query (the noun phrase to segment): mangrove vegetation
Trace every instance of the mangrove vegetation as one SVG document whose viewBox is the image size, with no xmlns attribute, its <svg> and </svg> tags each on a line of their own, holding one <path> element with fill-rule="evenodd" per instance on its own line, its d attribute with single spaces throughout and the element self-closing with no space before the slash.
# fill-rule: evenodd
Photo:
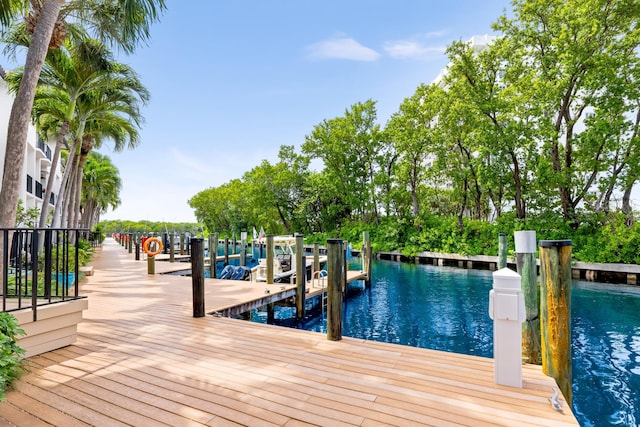
<svg viewBox="0 0 640 427">
<path fill-rule="evenodd" d="M 497 233 L 525 229 L 537 230 L 539 239 L 573 239 L 575 258 L 586 261 L 640 263 L 640 230 L 631 193 L 640 175 L 640 24 L 640 2 L 590 0 L 582 1 L 514 0 L 512 10 L 499 17 L 492 27 L 498 35 L 485 45 L 456 41 L 446 49 L 450 64 L 433 83 L 420 85 L 389 118 L 378 118 L 375 100 L 366 100 L 347 107 L 343 115 L 321 121 L 311 130 L 298 147 L 281 146 L 277 162 L 263 161 L 240 178 L 199 192 L 189 200 L 198 218 L 211 231 L 227 233 L 261 227 L 273 234 L 300 232 L 314 242 L 338 236 L 357 243 L 363 230 L 370 231 L 375 250 L 398 250 L 410 255 L 423 250 L 470 254 L 497 254 Z"/>
</svg>

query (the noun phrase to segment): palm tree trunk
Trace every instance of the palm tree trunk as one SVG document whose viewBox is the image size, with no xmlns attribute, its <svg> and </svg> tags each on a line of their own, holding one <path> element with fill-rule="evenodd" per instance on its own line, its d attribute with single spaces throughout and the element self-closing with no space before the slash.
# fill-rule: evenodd
<svg viewBox="0 0 640 427">
<path fill-rule="evenodd" d="M 62 5 L 64 4 L 64 0 L 45 0 L 27 53 L 23 77 L 13 104 L 8 126 L 3 179 L 0 194 L 0 227 L 10 227 L 15 225 L 16 212 L 20 189 L 22 185 L 21 176 L 31 112 L 35 94 L 35 90 L 48 49 L 49 42 Z"/>
<path fill-rule="evenodd" d="M 92 217 L 92 221 L 90 225 L 91 229 L 100 222 L 101 209 L 100 207 L 96 205 L 94 209 L 94 212 Z"/>
<path fill-rule="evenodd" d="M 71 222 L 71 227 L 76 229 L 79 225 L 80 219 L 80 212 L 82 192 L 83 177 L 84 177 L 83 171 L 89 154 L 93 147 L 93 138 L 87 135 L 83 137 L 80 152 L 76 174 L 76 181 L 75 196 L 69 211 Z"/>
<path fill-rule="evenodd" d="M 84 205 L 81 206 L 81 211 L 80 224 L 79 222 L 80 227 L 84 228 L 88 228 L 88 225 L 90 221 L 90 217 L 93 211 L 92 208 L 93 203 L 91 200 L 87 200 Z"/>
<path fill-rule="evenodd" d="M 49 212 L 49 200 L 50 200 L 53 188 L 53 184 L 55 180 L 55 173 L 57 169 L 64 140 L 69 128 L 69 122 L 67 119 L 63 124 L 58 135 L 53 157 L 49 172 L 45 194 L 43 198 L 43 203 L 40 216 L 39 225 L 40 228 L 45 228 L 47 219 Z M 62 184 L 57 198 L 60 200 L 60 191 L 62 188 Z"/>
<path fill-rule="evenodd" d="M 63 209 L 68 198 L 68 191 L 71 173 L 73 169 L 73 164 L 75 156 L 75 152 L 79 143 L 76 138 L 69 153 L 69 158 L 67 159 L 67 163 L 65 167 L 59 193 L 58 200 L 55 206 L 52 222 L 52 228 L 56 228 L 62 226 L 62 218 L 64 211 Z"/>
<path fill-rule="evenodd" d="M 94 218 L 96 217 L 96 213 L 98 209 L 96 201 L 92 199 L 88 199 L 85 204 L 82 208 L 82 216 L 80 225 L 82 228 L 86 228 L 91 229 L 94 224 Z"/>
<path fill-rule="evenodd" d="M 78 228 L 81 201 L 83 170 L 84 163 L 80 159 L 76 172 L 75 186 L 74 190 L 75 194 L 72 195 L 70 207 L 69 212 L 69 228 Z"/>
<path fill-rule="evenodd" d="M 76 179 L 77 173 L 77 157 L 75 154 L 73 158 L 74 159 L 73 163 L 70 168 L 72 168 L 65 194 L 65 198 L 63 207 L 61 227 L 65 228 L 69 227 L 69 221 L 71 209 L 70 205 L 73 203 L 73 198 L 75 194 Z"/>
</svg>

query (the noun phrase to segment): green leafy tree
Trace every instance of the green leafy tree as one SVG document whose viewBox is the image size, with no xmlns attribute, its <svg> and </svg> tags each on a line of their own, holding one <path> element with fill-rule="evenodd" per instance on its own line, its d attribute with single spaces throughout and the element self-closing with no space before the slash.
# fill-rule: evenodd
<svg viewBox="0 0 640 427">
<path fill-rule="evenodd" d="M 37 219 L 39 215 L 39 209 L 34 207 L 28 209 L 24 207 L 24 202 L 20 199 L 18 202 L 16 217 L 16 227 L 34 227 L 36 223 Z"/>
<path fill-rule="evenodd" d="M 473 115 L 476 138 L 476 145 L 473 154 L 478 160 L 478 180 L 484 191 L 491 201 L 494 211 L 500 217 L 506 199 L 510 200 L 517 218 L 525 220 L 531 169 L 538 161 L 538 152 L 535 141 L 530 134 L 530 113 L 517 90 L 510 83 L 510 73 L 506 72 L 504 53 L 508 51 L 502 40 L 498 39 L 478 52 L 470 44 L 459 42 L 453 43 L 447 50 L 451 62 L 445 80 L 448 91 L 459 102 L 463 102 L 468 109 L 467 113 Z"/>
<path fill-rule="evenodd" d="M 486 196 L 485 188 L 482 181 L 482 170 L 484 166 L 484 159 L 476 154 L 481 150 L 481 139 L 482 135 L 479 130 L 478 115 L 468 107 L 463 97 L 458 96 L 458 92 L 450 88 L 446 92 L 445 101 L 438 119 L 438 126 L 439 132 L 436 158 L 433 164 L 433 171 L 448 177 L 451 193 L 457 206 L 458 225 L 462 229 L 464 225 L 463 217 L 469 216 L 475 219 L 486 219 L 489 213 Z"/>
<path fill-rule="evenodd" d="M 249 222 L 255 226 L 264 223 L 267 217 L 277 216 L 281 222 L 281 226 L 285 233 L 290 234 L 294 232 L 304 232 L 305 226 L 305 221 L 298 212 L 300 204 L 305 195 L 304 183 L 308 174 L 309 161 L 306 157 L 296 154 L 293 146 L 281 146 L 279 154 L 279 161 L 274 166 L 265 160 L 261 164 L 245 174 L 243 180 L 247 187 L 247 195 L 253 202 L 253 208 L 252 217 Z"/>
<path fill-rule="evenodd" d="M 421 212 L 421 203 L 425 196 L 425 188 L 428 183 L 429 165 L 434 156 L 437 134 L 437 120 L 444 94 L 442 89 L 436 85 L 419 85 L 413 96 L 404 100 L 400 107 L 398 112 L 393 115 L 387 125 L 385 131 L 395 150 L 395 161 L 392 167 L 393 195 L 397 212 L 405 212 L 407 190 L 410 197 L 410 208 L 411 216 L 415 219 L 419 217 Z"/>
<path fill-rule="evenodd" d="M 246 197 L 247 191 L 247 186 L 241 179 L 234 179 L 228 183 L 217 187 L 213 187 L 200 192 L 192 197 L 189 201 L 189 205 L 195 210 L 195 215 L 199 222 L 203 222 L 206 226 L 209 232 L 226 232 L 230 233 L 236 230 L 246 230 L 249 226 L 245 218 L 247 218 L 246 213 L 253 201 Z"/>
<path fill-rule="evenodd" d="M 364 103 L 358 103 L 346 110 L 344 116 L 324 121 L 313 129 L 311 135 L 307 136 L 302 148 L 303 153 L 312 158 L 322 159 L 324 166 L 324 170 L 331 178 L 340 194 L 344 195 L 344 199 L 348 208 L 345 214 L 350 215 L 355 212 L 361 218 L 373 217 L 376 224 L 379 220 L 378 203 L 378 195 L 376 189 L 376 175 L 381 171 L 381 154 L 386 152 L 386 148 L 383 144 L 379 126 L 376 122 L 377 116 L 374 101 L 370 100 Z"/>
<path fill-rule="evenodd" d="M 621 128 L 601 126 L 606 120 L 584 121 L 587 112 L 594 108 L 599 111 L 606 104 L 605 100 L 613 95 L 620 100 L 630 100 L 637 95 L 637 81 L 634 76 L 638 61 L 640 6 L 639 2 L 599 0 L 576 1 L 516 0 L 513 4 L 513 19 L 503 15 L 493 27 L 503 33 L 505 50 L 510 52 L 507 65 L 513 84 L 522 95 L 522 102 L 538 115 L 533 123 L 536 141 L 542 146 L 537 191 L 545 191 L 547 186 L 557 191 L 562 216 L 576 228 L 580 223 L 576 208 L 595 187 L 599 178 L 617 149 L 614 141 L 619 138 Z M 595 134 L 588 130 L 592 125 L 600 128 Z M 582 123 L 587 126 L 587 133 L 582 128 Z"/>
</svg>

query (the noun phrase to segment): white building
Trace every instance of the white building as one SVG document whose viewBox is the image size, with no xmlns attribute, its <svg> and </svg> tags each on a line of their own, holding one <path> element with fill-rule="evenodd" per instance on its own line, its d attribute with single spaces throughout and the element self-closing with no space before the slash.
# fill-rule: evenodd
<svg viewBox="0 0 640 427">
<path fill-rule="evenodd" d="M 19 199 L 22 199 L 25 209 L 34 208 L 41 209 L 48 179 L 50 174 L 51 162 L 55 145 L 55 141 L 51 143 L 44 141 L 37 136 L 35 126 L 29 125 L 24 163 L 22 170 L 22 174 Z M 2 178 L 4 167 L 8 124 L 14 97 L 9 94 L 4 79 L 0 78 L 0 179 Z M 53 175 L 54 182 L 53 191 L 48 208 L 53 209 L 58 199 L 58 192 L 62 179 L 60 164 Z"/>
</svg>

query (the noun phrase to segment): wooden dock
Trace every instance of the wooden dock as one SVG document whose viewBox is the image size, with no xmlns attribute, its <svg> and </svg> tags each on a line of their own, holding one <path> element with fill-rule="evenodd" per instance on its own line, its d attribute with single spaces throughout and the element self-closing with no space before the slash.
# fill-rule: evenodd
<svg viewBox="0 0 640 427">
<path fill-rule="evenodd" d="M 146 263 L 138 261 L 112 241 L 108 241 L 94 263 L 94 274 L 81 284 L 81 293 L 88 296 L 89 306 L 78 329 L 78 343 L 29 359 L 30 370 L 0 404 L 0 425 L 35 426 L 239 426 L 402 426 L 574 426 L 579 424 L 564 403 L 564 413 L 553 411 L 548 400 L 555 382 L 541 373 L 540 366 L 524 366 L 524 389 L 494 385 L 492 359 L 347 338 L 333 343 L 322 334 L 211 316 L 192 318 L 190 277 L 146 274 Z M 222 301 L 241 301 L 253 295 L 245 287 L 223 288 L 224 283 L 207 282 L 207 312 Z"/>
</svg>

